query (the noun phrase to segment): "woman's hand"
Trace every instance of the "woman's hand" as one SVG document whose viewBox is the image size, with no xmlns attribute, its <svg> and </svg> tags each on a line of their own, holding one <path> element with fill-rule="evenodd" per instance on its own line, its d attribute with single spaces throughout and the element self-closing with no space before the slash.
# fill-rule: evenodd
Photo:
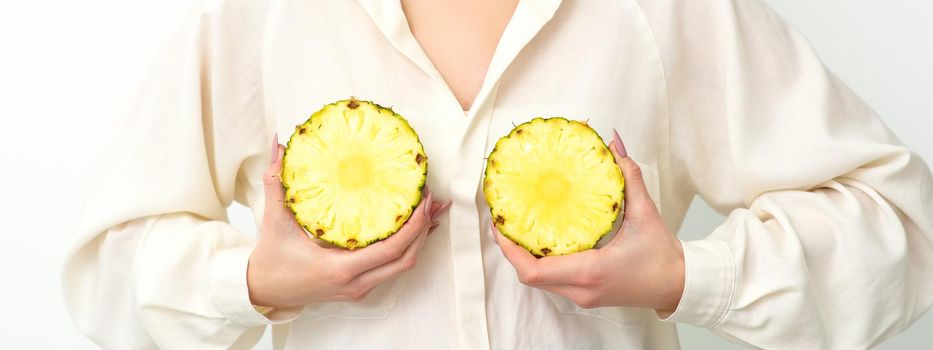
<svg viewBox="0 0 933 350">
<path fill-rule="evenodd" d="M 426 188 L 424 198 L 400 230 L 385 240 L 362 249 L 354 251 L 320 245 L 311 240 L 295 220 L 293 213 L 284 206 L 284 191 L 279 175 L 281 171 L 284 147 L 279 145 L 276 136 L 272 148 L 273 160 L 264 175 L 265 210 L 258 240 L 249 260 L 247 278 L 250 301 L 255 305 L 278 307 L 287 307 L 325 301 L 360 301 L 375 287 L 414 267 L 418 253 L 423 245 L 429 232 L 436 227 L 435 219 L 449 209 L 450 203 L 434 203 L 430 190 Z"/>
<path fill-rule="evenodd" d="M 626 181 L 623 221 L 619 230 L 609 244 L 603 247 L 565 256 L 551 256 L 538 259 L 526 250 L 505 237 L 492 225 L 498 243 L 505 256 L 515 268 L 521 282 L 527 285 L 556 293 L 568 298 L 583 308 L 618 306 L 652 308 L 662 315 L 671 313 L 676 309 L 683 291 L 684 281 L 684 258 L 680 241 L 670 232 L 649 195 L 639 167 L 627 154 L 618 133 L 614 131 L 614 139 L 609 146 Z"/>
</svg>

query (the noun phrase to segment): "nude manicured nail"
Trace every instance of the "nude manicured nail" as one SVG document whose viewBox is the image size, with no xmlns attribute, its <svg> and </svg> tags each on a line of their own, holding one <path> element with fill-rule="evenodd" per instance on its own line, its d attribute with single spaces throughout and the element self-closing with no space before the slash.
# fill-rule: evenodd
<svg viewBox="0 0 933 350">
<path fill-rule="evenodd" d="M 616 146 L 616 150 L 619 154 L 620 156 L 624 157 L 628 157 L 626 149 L 623 142 L 616 129 L 613 129 L 613 141 L 615 142 Z"/>
<path fill-rule="evenodd" d="M 272 143 L 270 163 L 275 163 L 278 159 L 278 146 L 279 146 L 277 133 L 275 133 L 273 137 Z"/>
<path fill-rule="evenodd" d="M 430 211 L 432 204 L 432 200 L 433 194 L 430 189 L 426 189 L 427 195 L 425 200 L 424 213 L 425 215 L 430 216 Z"/>
<path fill-rule="evenodd" d="M 434 220 L 442 214 L 449 209 L 452 204 L 452 200 L 448 200 L 447 202 L 443 204 L 439 207 L 437 209 L 432 215 L 432 220 Z"/>
</svg>

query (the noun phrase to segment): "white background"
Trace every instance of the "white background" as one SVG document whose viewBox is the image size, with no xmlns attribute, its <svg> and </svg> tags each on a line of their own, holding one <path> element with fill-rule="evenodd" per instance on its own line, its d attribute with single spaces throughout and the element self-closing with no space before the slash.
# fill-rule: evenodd
<svg viewBox="0 0 933 350">
<path fill-rule="evenodd" d="M 191 0 L 88 0 L 76 1 L 50 0 L 0 1 L 0 195 L 0 227 L 4 238 L 0 242 L 0 298 L 5 312 L 0 321 L 0 348 L 91 349 L 95 346 L 79 334 L 64 311 L 59 284 L 62 255 L 81 211 L 83 194 L 94 164 L 106 156 L 115 121 L 127 112 L 134 91 L 161 42 L 191 6 Z M 769 0 L 771 4 L 810 39 L 827 64 L 875 108 L 902 139 L 925 159 L 933 161 L 933 2 L 925 0 Z M 886 349 L 908 349 L 927 348 L 933 343 L 933 315 L 928 314 L 907 331 L 880 347 Z M 680 235 L 687 240 L 701 238 L 723 219 L 698 200 L 693 207 Z M 684 349 L 718 349 L 743 348 L 720 341 L 704 329 L 680 326 Z M 245 230 L 254 231 L 250 215 L 242 208 L 233 208 L 233 223 Z"/>
</svg>

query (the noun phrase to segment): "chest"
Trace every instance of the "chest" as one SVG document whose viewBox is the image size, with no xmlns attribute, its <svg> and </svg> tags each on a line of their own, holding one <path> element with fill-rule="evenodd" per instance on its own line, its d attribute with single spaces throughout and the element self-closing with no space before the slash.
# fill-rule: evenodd
<svg viewBox="0 0 933 350">
<path fill-rule="evenodd" d="M 467 172 L 471 174 L 468 182 L 478 184 L 485 156 L 491 151 L 499 137 L 506 135 L 513 126 L 537 117 L 562 116 L 570 119 L 585 120 L 608 142 L 613 127 L 619 130 L 632 157 L 640 162 L 650 178 L 646 180 L 658 199 L 661 178 L 657 175 L 666 167 L 668 136 L 664 74 L 650 34 L 639 12 L 626 1 L 610 4 L 582 1 L 565 1 L 552 17 L 535 24 L 533 9 L 516 8 L 513 21 L 505 31 L 484 75 L 469 114 L 465 116 L 458 93 L 432 65 L 408 24 L 401 8 L 363 9 L 351 2 L 302 2 L 277 9 L 268 27 L 263 57 L 264 97 L 269 124 L 283 135 L 326 103 L 353 96 L 391 107 L 406 118 L 418 133 L 430 160 L 429 182 L 433 188 L 460 173 Z M 468 80 L 477 75 L 458 72 L 462 79 Z"/>
<path fill-rule="evenodd" d="M 463 109 L 468 110 L 480 89 L 497 44 L 517 5 L 517 0 L 443 1 L 417 0 L 403 0 L 402 6 L 409 27 L 414 37 L 457 99 Z"/>
</svg>

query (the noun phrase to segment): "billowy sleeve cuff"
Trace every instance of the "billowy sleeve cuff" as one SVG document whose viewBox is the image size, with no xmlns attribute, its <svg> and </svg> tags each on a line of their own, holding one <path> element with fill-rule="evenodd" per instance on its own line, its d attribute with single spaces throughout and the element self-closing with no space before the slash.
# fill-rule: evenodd
<svg viewBox="0 0 933 350">
<path fill-rule="evenodd" d="M 246 276 L 249 257 L 252 251 L 252 246 L 245 246 L 219 251 L 212 257 L 209 275 L 212 301 L 221 313 L 232 322 L 248 327 L 271 324 L 277 324 L 289 322 L 298 317 L 304 308 L 300 306 L 285 308 L 279 308 L 255 306 L 250 302 Z"/>
<path fill-rule="evenodd" d="M 703 327 L 714 327 L 724 318 L 730 305 L 735 287 L 735 270 L 731 252 L 724 242 L 710 239 L 702 240 L 683 242 L 685 275 L 683 295 L 675 311 L 667 317 L 659 317 L 662 321 L 673 322 L 680 322 Z"/>
</svg>

